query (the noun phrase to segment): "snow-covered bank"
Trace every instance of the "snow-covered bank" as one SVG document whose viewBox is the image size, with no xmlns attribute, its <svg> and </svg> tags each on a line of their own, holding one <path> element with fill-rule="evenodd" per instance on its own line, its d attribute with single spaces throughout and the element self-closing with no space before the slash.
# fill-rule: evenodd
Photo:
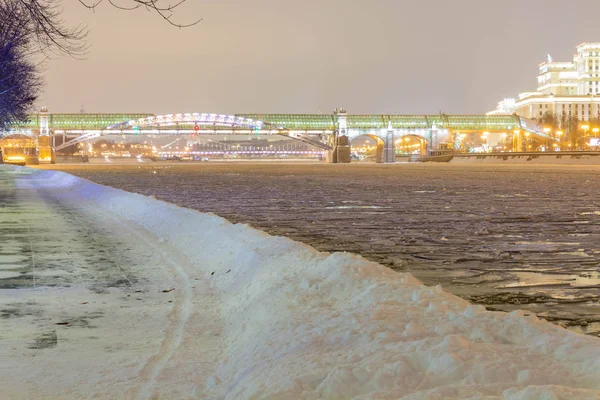
<svg viewBox="0 0 600 400">
<path fill-rule="evenodd" d="M 59 172 L 41 171 L 36 184 L 52 191 L 65 202 L 94 204 L 100 209 L 109 211 L 157 236 L 163 244 L 179 250 L 194 265 L 183 272 L 186 277 L 209 282 L 219 300 L 219 313 L 224 324 L 211 335 L 220 337 L 219 367 L 200 383 L 194 374 L 182 377 L 207 388 L 214 398 L 290 398 L 434 399 L 438 398 L 595 399 L 600 396 L 600 340 L 584 337 L 518 312 L 508 314 L 488 312 L 437 288 L 425 287 L 409 274 L 400 274 L 351 254 L 325 254 L 285 238 L 273 237 L 244 225 L 234 225 L 214 215 L 203 214 L 145 197 L 105 187 Z M 191 329 L 188 325 L 183 327 L 181 350 L 163 364 L 202 361 L 185 358 L 202 357 L 202 326 Z M 169 393 L 168 381 L 162 381 L 161 393 Z"/>
</svg>

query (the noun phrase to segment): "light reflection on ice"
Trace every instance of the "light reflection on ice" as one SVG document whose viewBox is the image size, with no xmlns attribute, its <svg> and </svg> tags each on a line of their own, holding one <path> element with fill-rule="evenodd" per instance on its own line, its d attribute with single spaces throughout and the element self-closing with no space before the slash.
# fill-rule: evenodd
<svg viewBox="0 0 600 400">
<path fill-rule="evenodd" d="M 565 255 L 569 255 L 583 257 L 591 257 L 591 256 L 583 251 L 583 249 L 578 250 L 580 251 L 564 252 L 560 252 L 556 254 Z"/>
<path fill-rule="evenodd" d="M 600 286 L 600 273 L 594 271 L 586 273 L 587 276 L 568 274 L 546 274 L 534 272 L 512 272 L 520 281 L 506 284 L 505 288 L 528 287 L 558 285 L 567 285 L 573 287 L 579 287 Z"/>
<path fill-rule="evenodd" d="M 360 206 L 356 205 L 358 206 L 336 206 L 326 207 L 326 209 L 388 209 L 392 207 L 374 206 Z"/>
</svg>

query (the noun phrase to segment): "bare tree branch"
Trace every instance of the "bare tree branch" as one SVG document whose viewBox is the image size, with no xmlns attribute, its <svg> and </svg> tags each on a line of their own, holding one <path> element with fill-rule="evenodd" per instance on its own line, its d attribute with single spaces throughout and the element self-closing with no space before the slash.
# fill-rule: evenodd
<svg viewBox="0 0 600 400">
<path fill-rule="evenodd" d="M 85 25 L 68 26 L 62 18 L 63 12 L 60 0 L 0 0 L 0 130 L 5 129 L 11 122 L 24 120 L 36 99 L 42 84 L 39 74 L 40 65 L 52 56 L 67 55 L 76 58 L 83 58 L 89 49 L 86 41 L 88 30 Z M 188 0 L 178 0 L 173 4 L 168 4 L 163 0 L 106 0 L 113 7 L 127 12 L 142 8 L 157 14 L 172 26 L 183 28 L 198 24 L 202 19 L 186 24 L 178 23 L 173 20 L 175 10 Z M 85 7 L 93 11 L 103 4 L 105 0 L 77 0 Z M 34 63 L 31 59 L 38 59 L 42 55 L 42 62 Z"/>
<path fill-rule="evenodd" d="M 142 7 L 148 10 L 156 13 L 171 25 L 181 28 L 190 27 L 200 23 L 202 19 L 198 19 L 190 23 L 184 24 L 175 22 L 172 18 L 176 9 L 188 0 L 180 0 L 176 3 L 172 5 L 171 4 L 163 6 L 161 0 L 127 0 L 131 5 L 129 6 L 117 4 L 114 0 L 107 0 L 110 5 L 121 10 L 130 11 L 138 9 Z M 93 10 L 102 4 L 105 0 L 94 0 L 90 3 L 84 0 L 77 0 L 87 8 Z"/>
<path fill-rule="evenodd" d="M 89 31 L 86 26 L 80 24 L 69 28 L 62 18 L 63 11 L 60 0 L 0 0 L 0 7 L 8 11 L 2 13 L 2 24 L 8 23 L 12 20 L 27 26 L 26 34 L 34 36 L 30 43 L 30 53 L 42 53 L 48 57 L 66 54 L 75 58 L 83 58 L 89 49 L 86 40 Z M 131 11 L 141 8 L 154 12 L 171 25 L 180 28 L 190 27 L 200 23 L 202 18 L 189 23 L 176 23 L 173 18 L 175 10 L 188 0 L 179 0 L 174 4 L 164 4 L 159 0 L 121 0 L 130 5 L 119 3 L 115 0 L 106 0 L 113 7 L 125 11 Z M 82 5 L 90 10 L 94 10 L 103 4 L 105 0 L 77 0 Z"/>
</svg>

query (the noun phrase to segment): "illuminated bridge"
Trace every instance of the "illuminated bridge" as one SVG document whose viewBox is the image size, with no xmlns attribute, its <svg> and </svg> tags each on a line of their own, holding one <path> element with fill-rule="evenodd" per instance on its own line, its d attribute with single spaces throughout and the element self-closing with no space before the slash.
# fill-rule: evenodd
<svg viewBox="0 0 600 400">
<path fill-rule="evenodd" d="M 368 115 L 348 114 L 343 109 L 330 114 L 237 114 L 233 115 L 198 113 L 188 113 L 161 115 L 143 114 L 55 114 L 44 111 L 30 115 L 28 122 L 16 125 L 0 135 L 25 134 L 39 139 L 42 147 L 43 138 L 63 135 L 73 139 L 54 148 L 57 150 L 75 144 L 108 135 L 282 135 L 309 143 L 328 152 L 328 159 L 332 162 L 350 162 L 350 140 L 366 134 L 377 142 L 377 162 L 395 162 L 395 140 L 407 136 L 418 138 L 428 153 L 438 150 L 459 148 L 460 142 L 468 133 L 501 132 L 511 136 L 514 152 L 522 149 L 524 136 L 547 137 L 541 126 L 535 121 L 512 115 L 501 116 L 497 115 Z M 45 139 L 48 144 L 53 142 L 49 139 Z"/>
</svg>

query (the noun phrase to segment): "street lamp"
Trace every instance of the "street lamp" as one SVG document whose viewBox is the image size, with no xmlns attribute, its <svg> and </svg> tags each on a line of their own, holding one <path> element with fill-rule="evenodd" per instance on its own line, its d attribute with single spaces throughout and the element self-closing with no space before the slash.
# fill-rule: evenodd
<svg viewBox="0 0 600 400">
<path fill-rule="evenodd" d="M 546 143 L 545 147 L 545 151 L 547 151 L 548 147 L 548 136 L 551 131 L 551 128 L 547 127 L 546 126 L 543 130 L 546 135 L 545 141 Z"/>
<path fill-rule="evenodd" d="M 481 136 L 481 138 L 485 141 L 484 146 L 485 151 L 487 152 L 488 150 L 488 138 L 489 132 L 483 132 Z"/>
<path fill-rule="evenodd" d="M 563 131 L 560 131 L 560 130 L 556 132 L 557 140 L 559 144 L 558 149 L 560 152 L 561 148 L 561 136 L 563 135 Z"/>
<path fill-rule="evenodd" d="M 581 129 L 584 131 L 584 135 L 583 139 L 585 142 L 585 137 L 587 136 L 587 132 L 589 129 L 590 128 L 589 125 L 585 124 L 583 125 L 581 125 Z"/>
</svg>

